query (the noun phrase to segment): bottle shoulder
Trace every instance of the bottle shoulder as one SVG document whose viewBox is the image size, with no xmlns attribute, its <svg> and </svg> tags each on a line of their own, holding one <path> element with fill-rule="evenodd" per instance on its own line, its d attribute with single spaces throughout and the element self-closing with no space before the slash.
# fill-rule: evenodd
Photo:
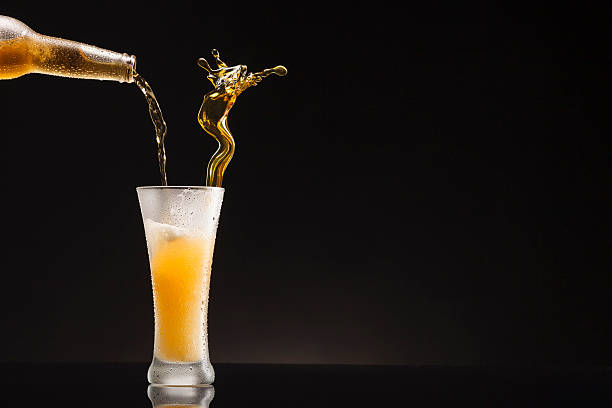
<svg viewBox="0 0 612 408">
<path fill-rule="evenodd" d="M 14 18 L 0 15 L 0 41 L 9 40 L 25 36 L 26 35 L 32 33 L 32 31 L 27 25 L 20 21 Z"/>
</svg>

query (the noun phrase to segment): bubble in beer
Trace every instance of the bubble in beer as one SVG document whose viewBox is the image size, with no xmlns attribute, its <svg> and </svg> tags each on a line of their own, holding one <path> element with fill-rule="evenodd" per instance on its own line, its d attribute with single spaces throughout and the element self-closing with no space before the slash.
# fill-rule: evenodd
<svg viewBox="0 0 612 408">
<path fill-rule="evenodd" d="M 212 186 L 221 187 L 224 173 L 234 153 L 235 147 L 235 141 L 227 125 L 228 114 L 240 94 L 249 87 L 257 85 L 264 78 L 273 74 L 284 77 L 287 73 L 287 69 L 281 65 L 258 72 L 252 73 L 247 73 L 247 65 L 229 66 L 220 59 L 218 51 L 214 48 L 211 52 L 218 68 L 214 70 L 204 58 L 198 59 L 198 65 L 207 71 L 207 77 L 216 88 L 206 94 L 198 114 L 198 122 L 205 131 L 218 141 L 219 147 L 208 163 L 206 177 L 206 186 Z"/>
</svg>

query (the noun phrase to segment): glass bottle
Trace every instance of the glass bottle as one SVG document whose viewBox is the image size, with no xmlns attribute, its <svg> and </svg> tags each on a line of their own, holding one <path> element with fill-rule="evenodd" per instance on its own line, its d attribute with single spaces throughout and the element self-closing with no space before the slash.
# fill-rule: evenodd
<svg viewBox="0 0 612 408">
<path fill-rule="evenodd" d="M 17 19 L 0 15 L 0 79 L 13 79 L 29 73 L 37 73 L 74 78 L 109 80 L 124 82 L 134 82 L 136 56 L 111 51 L 86 44 L 39 34 Z"/>
</svg>

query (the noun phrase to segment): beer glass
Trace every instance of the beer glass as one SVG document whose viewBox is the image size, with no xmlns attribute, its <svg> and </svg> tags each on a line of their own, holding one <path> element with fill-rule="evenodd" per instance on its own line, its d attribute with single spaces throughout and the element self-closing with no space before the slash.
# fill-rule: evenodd
<svg viewBox="0 0 612 408">
<path fill-rule="evenodd" d="M 214 371 L 209 358 L 207 334 L 207 315 L 211 270 L 216 233 L 224 192 L 224 188 L 214 187 L 153 186 L 136 188 L 143 220 L 150 265 L 153 295 L 155 327 L 153 360 L 148 371 L 148 381 L 153 384 L 176 385 L 192 385 L 211 384 L 214 380 Z"/>
</svg>

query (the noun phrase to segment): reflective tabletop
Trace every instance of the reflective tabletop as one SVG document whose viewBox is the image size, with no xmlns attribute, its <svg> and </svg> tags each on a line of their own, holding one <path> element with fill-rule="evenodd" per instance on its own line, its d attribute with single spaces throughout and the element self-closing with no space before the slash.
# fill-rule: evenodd
<svg viewBox="0 0 612 408">
<path fill-rule="evenodd" d="M 150 386 L 146 380 L 147 364 L 143 363 L 11 363 L 2 365 L 0 402 L 5 406 L 22 406 L 101 407 L 210 407 L 216 408 L 264 406 L 268 407 L 283 406 L 335 407 L 340 406 L 437 406 L 444 403 L 465 402 L 485 402 L 487 406 L 528 406 L 554 403 L 575 406 L 584 406 L 589 403 L 612 403 L 612 368 L 518 367 L 437 367 L 310 365 L 259 365 L 215 364 L 217 378 L 213 387 L 168 387 Z"/>
</svg>

